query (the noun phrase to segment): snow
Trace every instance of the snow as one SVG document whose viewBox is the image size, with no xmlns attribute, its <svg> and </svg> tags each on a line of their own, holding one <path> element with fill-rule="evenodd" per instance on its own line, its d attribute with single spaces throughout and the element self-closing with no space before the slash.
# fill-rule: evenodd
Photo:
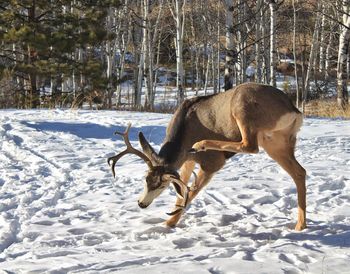
<svg viewBox="0 0 350 274">
<path fill-rule="evenodd" d="M 296 157 L 308 171 L 307 186 L 307 210 L 308 228 L 300 233 L 293 230 L 296 220 L 296 189 L 289 176 L 262 151 L 256 155 L 238 155 L 230 160 L 192 204 L 176 228 L 167 228 L 163 224 L 175 203 L 175 193 L 170 187 L 146 209 L 140 209 L 136 202 L 143 188 L 143 177 L 147 166 L 134 156 L 127 156 L 121 159 L 117 166 L 117 178 L 113 178 L 105 159 L 124 148 L 124 142 L 112 134 L 116 130 L 122 130 L 130 121 L 133 125 L 130 136 L 133 145 L 138 147 L 137 132 L 142 131 L 158 151 L 165 135 L 165 129 L 172 115 L 133 112 L 65 110 L 0 110 L 0 171 L 0 269 L 6 273 L 128 273 L 250 273 L 350 273 L 350 122 L 345 120 L 320 119 L 306 118 L 298 139 Z"/>
</svg>

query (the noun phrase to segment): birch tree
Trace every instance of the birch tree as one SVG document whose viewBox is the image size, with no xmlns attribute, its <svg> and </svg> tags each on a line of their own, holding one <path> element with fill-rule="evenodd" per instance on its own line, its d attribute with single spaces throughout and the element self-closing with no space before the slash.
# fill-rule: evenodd
<svg viewBox="0 0 350 274">
<path fill-rule="evenodd" d="M 343 12 L 341 30 L 339 41 L 338 59 L 337 68 L 337 101 L 339 106 L 344 109 L 348 104 L 348 94 L 346 80 L 347 79 L 346 74 L 346 65 L 349 52 L 350 32 L 350 5 L 349 0 L 342 0 L 342 14 Z"/>
<path fill-rule="evenodd" d="M 303 96 L 302 105 L 303 110 L 305 109 L 305 105 L 308 98 L 309 91 L 310 85 L 311 74 L 313 69 L 314 69 L 314 63 L 316 56 L 316 49 L 318 45 L 319 41 L 318 40 L 318 36 L 321 19 L 320 13 L 317 13 L 315 22 L 315 26 L 313 31 L 312 42 L 310 50 L 309 59 L 306 75 L 304 86 L 304 92 Z"/>
<path fill-rule="evenodd" d="M 265 7 L 264 8 L 260 9 L 261 27 L 261 34 L 262 38 L 261 43 L 262 50 L 260 50 L 264 53 L 262 56 L 263 60 L 262 61 L 262 70 L 263 82 L 265 83 L 269 83 L 270 81 L 270 62 L 269 41 L 267 31 L 268 33 L 268 29 L 266 26 L 268 22 L 267 21 L 267 13 Z"/>
<path fill-rule="evenodd" d="M 116 53 L 114 44 L 112 39 L 111 38 L 113 24 L 114 18 L 114 11 L 113 7 L 108 9 L 108 14 L 106 20 L 106 26 L 108 39 L 106 41 L 106 57 L 107 65 L 106 69 L 107 87 L 107 105 L 109 109 L 112 107 L 112 95 L 114 91 L 113 89 L 112 78 L 113 72 L 115 65 L 115 57 Z"/>
<path fill-rule="evenodd" d="M 135 86 L 134 103 L 137 108 L 141 107 L 141 101 L 143 81 L 144 71 L 145 53 L 146 47 L 145 42 L 145 38 L 143 34 L 143 30 L 145 27 L 145 22 L 142 17 L 138 17 L 135 21 L 139 24 L 136 27 L 134 36 L 135 36 L 134 41 L 136 61 L 138 65 L 138 68 L 134 75 L 135 77 Z M 143 11 L 143 0 L 139 0 L 137 4 L 139 4 L 137 8 L 141 10 L 141 15 Z"/>
<path fill-rule="evenodd" d="M 321 14 L 322 14 L 320 30 L 320 44 L 319 57 L 320 55 L 319 62 L 319 72 L 323 75 L 324 75 L 325 69 L 325 61 L 326 49 L 326 45 L 325 41 L 326 37 L 325 31 L 326 25 L 326 17 L 325 13 L 326 11 L 326 7 L 324 1 L 325 0 L 322 0 L 321 4 Z"/>
<path fill-rule="evenodd" d="M 150 7 L 151 5 L 150 0 L 143 0 L 144 20 L 145 26 L 143 30 L 143 34 L 145 45 L 145 59 L 144 68 L 146 80 L 146 87 L 147 89 L 146 94 L 146 98 L 145 107 L 153 110 L 154 104 L 155 95 L 156 87 L 156 80 L 157 78 L 155 73 L 156 69 L 155 66 L 157 66 L 156 60 L 160 60 L 156 56 L 155 50 L 159 44 L 158 42 L 160 29 L 160 21 L 163 11 L 163 0 L 160 0 L 158 4 L 158 12 L 155 20 L 152 20 L 151 15 Z M 159 48 L 156 54 L 159 55 Z"/>
<path fill-rule="evenodd" d="M 125 69 L 126 53 L 131 39 L 132 29 L 131 24 L 132 26 L 132 18 L 130 15 L 130 11 L 128 7 L 129 0 L 125 0 L 122 8 L 118 10 L 116 18 L 117 22 L 115 28 L 116 33 L 116 37 L 115 41 L 117 49 L 119 52 L 119 57 L 116 62 L 116 76 L 117 80 L 116 95 L 117 96 L 116 101 L 117 106 L 120 106 L 121 102 L 122 94 L 122 87 L 121 83 L 125 76 Z"/>
<path fill-rule="evenodd" d="M 275 86 L 276 86 L 276 35 L 276 9 L 277 5 L 275 1 L 276 0 L 267 0 L 268 5 L 269 3 L 270 15 L 270 85 Z"/>
<path fill-rule="evenodd" d="M 261 11 L 263 7 L 263 0 L 257 0 L 256 9 L 256 14 L 255 19 L 256 21 L 255 26 L 256 30 L 255 31 L 255 41 L 256 39 L 255 46 L 255 58 L 256 66 L 255 79 L 258 83 L 262 82 L 262 64 L 261 51 L 262 53 L 261 46 L 261 30 L 262 26 L 261 21 Z"/>
<path fill-rule="evenodd" d="M 233 0 L 225 0 L 225 14 L 226 18 L 225 22 L 226 46 L 225 64 L 224 81 L 224 90 L 228 90 L 232 88 L 233 86 L 233 76 L 236 53 L 234 45 L 233 24 Z"/>
<path fill-rule="evenodd" d="M 297 10 L 295 0 L 292 0 L 293 12 L 293 49 L 294 67 L 294 72 L 296 87 L 296 107 L 299 108 L 300 96 L 299 82 L 299 78 L 297 66 L 297 56 L 296 41 L 297 23 Z"/>
<path fill-rule="evenodd" d="M 176 82 L 178 98 L 178 103 L 183 102 L 184 98 L 184 77 L 183 54 L 183 45 L 184 37 L 185 15 L 185 9 L 187 0 L 167 0 L 170 6 L 170 10 L 172 15 L 175 22 L 176 38 L 175 37 L 176 60 L 176 69 L 177 73 Z"/>
</svg>

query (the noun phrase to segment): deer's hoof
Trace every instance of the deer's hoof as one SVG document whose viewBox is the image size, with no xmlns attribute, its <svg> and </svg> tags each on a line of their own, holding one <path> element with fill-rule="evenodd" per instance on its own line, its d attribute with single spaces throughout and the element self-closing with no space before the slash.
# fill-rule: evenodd
<svg viewBox="0 0 350 274">
<path fill-rule="evenodd" d="M 175 215 L 168 219 L 165 223 L 166 226 L 169 227 L 173 228 L 176 227 L 177 224 L 181 216 L 181 213 L 179 213 Z"/>
<path fill-rule="evenodd" d="M 296 232 L 297 231 L 301 231 L 307 227 L 306 224 L 307 223 L 297 223 L 295 227 Z"/>
<path fill-rule="evenodd" d="M 193 145 L 191 150 L 189 150 L 195 152 L 206 151 L 206 149 L 204 141 L 199 141 L 201 142 L 198 142 Z"/>
<path fill-rule="evenodd" d="M 177 222 L 174 221 L 170 219 L 166 221 L 165 224 L 166 226 L 172 228 L 176 227 Z"/>
</svg>

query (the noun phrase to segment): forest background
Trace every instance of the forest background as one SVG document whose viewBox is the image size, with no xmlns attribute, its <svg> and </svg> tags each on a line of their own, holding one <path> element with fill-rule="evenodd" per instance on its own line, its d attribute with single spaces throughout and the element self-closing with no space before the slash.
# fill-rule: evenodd
<svg viewBox="0 0 350 274">
<path fill-rule="evenodd" d="M 167 110 L 171 110 L 188 96 L 221 92 L 243 82 L 252 81 L 278 86 L 290 95 L 299 109 L 319 114 L 321 108 L 332 106 L 334 116 L 349 116 L 349 95 L 350 56 L 349 52 L 350 30 L 350 0 L 215 0 L 109 0 L 105 1 L 73 0 L 50 1 L 44 0 L 2 0 L 0 6 L 0 108 L 32 108 L 81 107 L 86 102 L 91 106 L 108 109 L 164 110 L 168 96 L 163 96 L 163 108 L 155 101 L 158 93 L 171 94 L 176 100 Z"/>
</svg>

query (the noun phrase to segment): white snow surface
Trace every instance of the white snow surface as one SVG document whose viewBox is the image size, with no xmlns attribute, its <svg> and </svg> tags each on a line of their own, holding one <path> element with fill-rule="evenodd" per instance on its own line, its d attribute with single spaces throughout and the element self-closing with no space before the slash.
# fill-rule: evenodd
<svg viewBox="0 0 350 274">
<path fill-rule="evenodd" d="M 135 156 L 126 156 L 119 161 L 116 168 L 117 177 L 113 178 L 106 159 L 124 149 L 124 142 L 112 133 L 116 130 L 122 131 L 128 122 L 132 123 L 130 138 L 133 145 L 138 147 L 137 132 L 142 131 L 158 151 L 160 147 L 171 115 L 148 113 L 104 111 L 58 110 L 0 110 L 0 273 L 146 273 L 289 273 L 350 273 L 350 122 L 345 120 L 305 118 L 298 140 L 296 157 L 307 170 L 307 210 L 308 228 L 301 232 L 293 231 L 297 213 L 296 188 L 290 177 L 262 150 L 256 155 L 238 155 L 228 160 L 224 168 L 215 175 L 211 182 L 192 203 L 176 228 L 166 228 L 164 223 L 175 202 L 175 193 L 170 187 L 146 209 L 139 209 L 137 200 L 143 189 L 143 179 L 147 166 Z"/>
</svg>

